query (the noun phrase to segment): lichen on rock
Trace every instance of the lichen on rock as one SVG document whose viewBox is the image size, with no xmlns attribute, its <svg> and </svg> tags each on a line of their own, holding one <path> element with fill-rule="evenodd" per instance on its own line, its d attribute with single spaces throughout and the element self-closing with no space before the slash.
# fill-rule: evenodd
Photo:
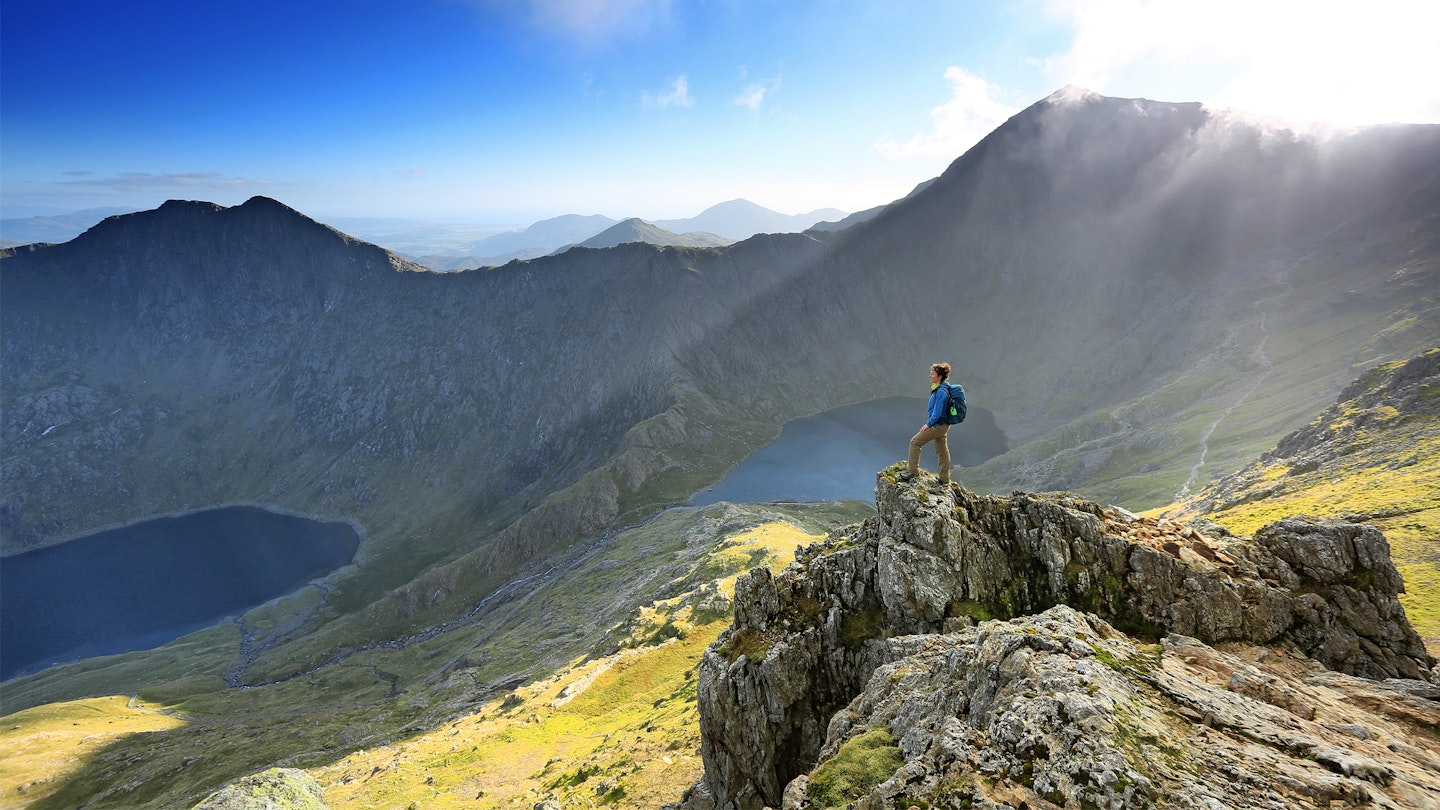
<svg viewBox="0 0 1440 810">
<path fill-rule="evenodd" d="M 266 771 L 237 780 L 212 794 L 192 810 L 328 810 L 323 800 L 323 791 L 314 778 L 304 771 L 290 768 L 272 768 Z"/>
</svg>

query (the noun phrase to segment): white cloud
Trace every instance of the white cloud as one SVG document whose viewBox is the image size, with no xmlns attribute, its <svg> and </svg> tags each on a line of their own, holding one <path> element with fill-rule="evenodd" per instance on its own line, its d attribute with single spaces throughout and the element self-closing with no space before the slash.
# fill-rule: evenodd
<svg viewBox="0 0 1440 810">
<path fill-rule="evenodd" d="M 1435 45 L 1435 32 L 1440 29 L 1440 5 L 1430 0 L 1372 0 L 1363 4 L 1283 0 L 1212 0 L 1206 3 L 1152 2 L 1145 0 L 1051 0 L 1046 9 L 1074 27 L 1074 39 L 1069 51 L 1046 60 L 1045 68 L 1054 84 L 1075 83 L 1110 95 L 1141 95 L 1164 100 L 1202 100 L 1212 107 L 1229 107 L 1301 121 L 1326 120 L 1349 124 L 1440 121 L 1440 48 Z M 1171 98 L 1182 84 L 1188 92 L 1209 93 L 1207 97 Z"/>
<path fill-rule="evenodd" d="M 688 91 L 688 77 L 682 74 L 674 80 L 670 87 L 657 93 L 642 92 L 642 105 L 648 107 L 657 107 L 666 108 L 674 106 L 685 107 L 693 106 L 694 102 Z"/>
<path fill-rule="evenodd" d="M 87 186 L 106 188 L 125 192 L 155 189 L 217 189 L 232 190 L 259 189 L 279 184 L 267 181 L 255 181 L 238 177 L 232 177 L 216 172 L 198 172 L 155 174 L 146 172 L 125 172 L 105 177 L 94 177 L 92 172 L 66 172 L 66 176 L 90 176 L 94 179 L 59 181 L 64 185 Z"/>
<path fill-rule="evenodd" d="M 742 92 L 732 100 L 738 106 L 746 107 L 753 113 L 758 112 L 764 103 L 766 97 L 770 92 L 779 89 L 782 80 L 778 76 L 775 78 L 752 82 L 746 85 Z M 742 79 L 746 73 L 742 71 Z"/>
<path fill-rule="evenodd" d="M 741 93 L 734 98 L 734 104 L 746 107 L 752 112 L 757 112 L 763 103 L 765 95 L 769 88 L 765 83 L 751 83 Z"/>
<path fill-rule="evenodd" d="M 959 156 L 1015 113 L 1016 109 L 995 99 L 1001 89 L 963 68 L 951 66 L 944 75 L 953 86 L 950 101 L 931 109 L 932 129 L 903 140 L 898 139 L 888 132 L 873 145 L 875 149 L 885 155 L 896 158 L 941 156 L 951 158 Z"/>
</svg>

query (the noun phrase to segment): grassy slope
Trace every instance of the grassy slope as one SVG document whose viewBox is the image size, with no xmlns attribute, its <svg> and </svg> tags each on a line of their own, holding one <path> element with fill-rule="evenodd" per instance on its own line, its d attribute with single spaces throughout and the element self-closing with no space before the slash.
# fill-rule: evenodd
<svg viewBox="0 0 1440 810">
<path fill-rule="evenodd" d="M 184 721 L 118 696 L 113 696 L 48 705 L 26 710 L 5 718 L 0 733 L 0 808 L 17 808 L 47 797 L 94 758 L 98 752 L 117 739 L 173 729 L 182 725 Z"/>
<path fill-rule="evenodd" d="M 74 734 L 93 737 L 94 749 L 81 759 L 27 762 L 23 769 L 0 772 L 0 802 L 33 802 L 33 807 L 188 807 L 227 781 L 276 765 L 311 769 L 327 787 L 327 799 L 337 806 L 442 806 L 433 791 L 471 802 L 482 789 L 496 795 L 594 792 L 577 769 L 596 764 L 631 796 L 675 795 L 699 773 L 692 672 L 698 656 L 728 622 L 728 595 L 735 576 L 755 565 L 788 563 L 794 547 L 871 512 L 870 506 L 850 504 L 712 506 L 676 509 L 573 554 L 556 577 L 539 580 L 448 632 L 396 649 L 378 649 L 284 683 L 248 690 L 218 688 L 233 647 L 234 627 L 211 628 L 165 649 L 163 666 L 119 656 L 71 665 L 66 681 L 100 686 L 145 673 L 144 699 L 165 707 L 165 728 L 146 734 L 110 732 L 113 712 L 75 718 Z M 68 704 L 50 704 L 0 718 L 16 739 L 46 741 L 44 719 Z M 587 691 L 561 708 L 549 706 L 555 693 L 586 673 L 604 668 Z M 50 795 L 21 794 L 23 785 L 42 781 Z M 655 761 L 640 767 L 633 751 L 653 751 Z M 391 773 L 363 780 L 384 758 Z M 459 729 L 474 751 L 453 750 Z M 18 683 L 21 689 L 39 690 L 33 677 Z M 529 683 L 506 702 L 500 702 L 515 685 Z M 538 763 L 517 755 L 529 749 Z"/>
<path fill-rule="evenodd" d="M 505 806 L 517 801 L 527 807 L 548 794 L 567 806 L 594 804 L 651 807 L 673 800 L 701 774 L 694 671 L 701 655 L 730 621 L 695 605 L 693 592 L 637 610 L 625 624 L 621 651 L 598 659 L 578 658 L 551 676 L 487 704 L 478 712 L 393 745 L 358 752 L 313 773 L 326 789 L 326 802 L 337 810 L 380 806 L 440 808 Z M 732 592 L 735 575 L 757 563 L 777 569 L 790 561 L 794 547 L 820 539 L 789 523 L 771 522 L 734 534 L 708 563 L 733 573 L 711 582 L 722 593 Z"/>
<path fill-rule="evenodd" d="M 1440 652 L 1440 484 L 1440 418 L 1430 406 L 1428 412 L 1402 413 L 1371 389 L 1333 408 L 1306 428 L 1319 436 L 1320 447 L 1303 459 L 1274 457 L 1254 462 L 1235 475 L 1186 502 L 1161 510 L 1186 517 L 1206 516 L 1238 534 L 1250 534 L 1268 522 L 1299 514 L 1320 518 L 1336 517 L 1368 523 L 1381 530 L 1389 541 L 1394 561 L 1404 578 L 1407 592 L 1400 597 L 1408 615 L 1433 652 Z M 1419 390 L 1420 405 L 1440 399 L 1440 385 L 1425 383 Z M 1376 369 L 1361 379 L 1379 382 L 1381 375 L 1404 365 L 1396 362 Z"/>
</svg>

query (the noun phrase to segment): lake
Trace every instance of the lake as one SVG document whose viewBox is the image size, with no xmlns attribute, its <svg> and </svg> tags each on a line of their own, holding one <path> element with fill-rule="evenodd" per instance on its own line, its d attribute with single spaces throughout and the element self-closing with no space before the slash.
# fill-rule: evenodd
<svg viewBox="0 0 1440 810">
<path fill-rule="evenodd" d="M 0 680 L 34 671 L 54 663 L 133 650 L 153 648 L 284 595 L 352 561 L 360 540 L 352 525 L 284 515 L 258 508 L 232 506 L 152 520 L 88 535 L 56 546 L 0 559 Z"/>
<path fill-rule="evenodd" d="M 876 472 L 907 457 L 909 440 L 925 421 L 927 399 L 915 397 L 895 397 L 847 406 L 787 423 L 774 442 L 745 459 L 721 483 L 692 497 L 691 504 L 706 505 L 717 502 L 822 501 L 849 499 L 873 501 Z M 1008 438 L 996 424 L 993 413 L 970 404 L 966 421 L 950 429 L 948 442 L 952 458 L 952 479 L 963 482 L 963 466 L 975 466 L 1008 450 Z M 927 446 L 921 456 L 921 468 L 933 472 L 937 468 L 933 446 Z"/>
</svg>

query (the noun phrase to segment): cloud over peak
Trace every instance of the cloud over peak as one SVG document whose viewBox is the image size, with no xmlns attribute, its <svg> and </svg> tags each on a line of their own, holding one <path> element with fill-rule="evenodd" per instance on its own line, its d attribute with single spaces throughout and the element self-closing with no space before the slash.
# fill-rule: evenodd
<svg viewBox="0 0 1440 810">
<path fill-rule="evenodd" d="M 999 88 L 964 68 L 952 66 L 945 72 L 945 79 L 951 83 L 951 100 L 931 109 L 932 129 L 902 140 L 887 132 L 872 147 L 879 152 L 893 158 L 928 157 L 938 156 L 953 157 L 960 155 L 1018 111 L 1014 108 L 998 100 Z"/>
</svg>

